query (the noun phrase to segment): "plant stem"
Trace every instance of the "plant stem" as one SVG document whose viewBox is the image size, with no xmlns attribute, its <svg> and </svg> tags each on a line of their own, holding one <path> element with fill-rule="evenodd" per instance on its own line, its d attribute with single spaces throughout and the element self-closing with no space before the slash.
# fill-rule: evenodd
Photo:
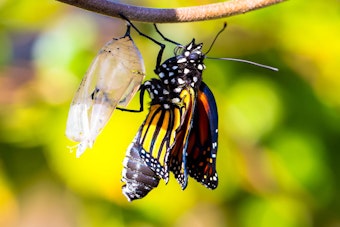
<svg viewBox="0 0 340 227">
<path fill-rule="evenodd" d="M 285 1 L 286 0 L 234 0 L 198 6 L 177 8 L 151 8 L 129 5 L 108 0 L 56 0 L 84 9 L 113 17 L 118 17 L 121 13 L 132 21 L 159 23 L 165 23 L 188 22 L 208 20 L 231 16 L 251 11 Z"/>
</svg>

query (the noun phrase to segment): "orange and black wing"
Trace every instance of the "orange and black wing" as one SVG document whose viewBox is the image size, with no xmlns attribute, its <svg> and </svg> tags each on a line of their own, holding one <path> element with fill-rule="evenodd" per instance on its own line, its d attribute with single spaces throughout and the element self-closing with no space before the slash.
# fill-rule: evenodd
<svg viewBox="0 0 340 227">
<path fill-rule="evenodd" d="M 169 176 L 167 162 L 169 154 L 169 147 L 171 147 L 174 142 L 176 129 L 180 126 L 181 109 L 174 106 L 175 107 L 168 109 L 164 109 L 161 104 L 155 104 L 150 106 L 150 110 L 144 122 L 141 126 L 135 138 L 135 143 L 139 144 L 140 148 L 139 152 L 141 157 L 145 162 L 158 176 L 162 178 L 167 182 Z"/>
<path fill-rule="evenodd" d="M 211 91 L 206 84 L 202 82 L 199 89 L 193 118 L 193 122 L 186 151 L 186 164 L 189 175 L 208 188 L 215 189 L 218 184 L 218 178 L 216 170 L 217 141 L 218 139 L 218 114 L 215 99 Z"/>
<path fill-rule="evenodd" d="M 144 122 L 140 127 L 133 141 L 126 152 L 126 156 L 123 163 L 124 168 L 122 174 L 122 180 L 125 184 L 123 187 L 123 194 L 127 197 L 129 201 L 142 198 L 147 195 L 150 191 L 158 185 L 160 178 L 163 178 L 167 183 L 169 176 L 168 160 L 170 149 L 174 143 L 177 129 L 181 126 L 184 109 L 179 105 L 175 104 L 164 98 L 168 98 L 165 94 L 161 92 L 165 89 L 161 85 L 159 80 L 152 80 L 144 83 L 141 92 L 141 99 L 142 100 L 145 89 L 147 89 L 152 99 L 149 111 Z M 141 102 L 141 107 L 143 103 Z"/>
</svg>

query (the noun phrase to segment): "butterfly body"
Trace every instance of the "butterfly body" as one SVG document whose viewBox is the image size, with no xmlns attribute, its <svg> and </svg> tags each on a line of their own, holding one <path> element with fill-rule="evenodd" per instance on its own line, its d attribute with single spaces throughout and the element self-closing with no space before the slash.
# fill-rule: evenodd
<svg viewBox="0 0 340 227">
<path fill-rule="evenodd" d="M 122 174 L 123 176 L 122 181 L 126 183 L 123 187 L 123 193 L 130 201 L 144 197 L 150 191 L 154 188 L 157 187 L 160 179 L 155 173 L 155 172 L 150 169 L 148 165 L 145 164 L 144 160 L 140 158 L 139 150 L 141 149 L 140 145 L 133 142 L 127 150 L 126 156 L 123 162 L 124 168 Z"/>
<path fill-rule="evenodd" d="M 163 84 L 167 86 L 169 90 L 176 94 L 180 93 L 181 88 L 188 87 L 198 88 L 202 79 L 202 72 L 205 68 L 203 62 L 205 55 L 201 52 L 202 44 L 195 45 L 195 40 L 192 40 L 188 45 L 184 47 L 182 53 L 165 61 L 165 62 L 155 69 L 155 72 L 159 77 Z"/>
<path fill-rule="evenodd" d="M 150 169 L 154 174 L 154 185 L 161 178 L 167 182 L 169 178 L 169 172 L 173 172 L 177 180 L 183 189 L 187 186 L 188 176 L 189 175 L 209 188 L 214 189 L 217 185 L 217 175 L 215 169 L 216 149 L 212 145 L 217 143 L 217 110 L 214 98 L 210 90 L 202 81 L 202 72 L 205 68 L 203 61 L 205 57 L 201 50 L 203 44 L 196 44 L 194 39 L 188 45 L 184 46 L 179 54 L 158 65 L 154 71 L 158 75 L 159 79 L 152 79 L 144 83 L 141 87 L 141 97 L 145 90 L 149 93 L 151 100 L 149 112 L 145 120 L 139 129 L 132 145 L 128 148 L 127 153 L 131 153 L 131 149 L 137 149 L 139 153 L 143 166 L 148 171 L 138 173 L 147 176 Z M 123 186 L 123 193 L 131 200 L 137 198 L 129 195 L 136 194 L 133 187 L 129 186 L 128 176 L 123 172 L 123 181 L 127 184 Z M 143 192 L 144 197 L 153 188 L 150 184 Z M 202 129 L 199 121 L 204 121 Z M 206 130 L 204 133 L 200 132 L 201 129 Z M 203 171 L 199 174 L 197 170 Z M 203 141 L 195 141 L 199 139 Z"/>
</svg>

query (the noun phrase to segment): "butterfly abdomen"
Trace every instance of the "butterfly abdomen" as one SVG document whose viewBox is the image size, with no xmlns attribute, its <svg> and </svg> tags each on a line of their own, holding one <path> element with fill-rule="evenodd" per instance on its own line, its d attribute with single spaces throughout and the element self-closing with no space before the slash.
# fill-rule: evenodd
<svg viewBox="0 0 340 227">
<path fill-rule="evenodd" d="M 150 168 L 140 156 L 139 152 L 142 147 L 138 144 L 133 141 L 127 150 L 126 155 L 123 164 L 124 168 L 122 174 L 122 181 L 126 184 L 122 187 L 123 193 L 127 198 L 130 201 L 137 199 L 142 198 L 148 194 L 153 188 L 157 187 L 160 179 Z"/>
</svg>

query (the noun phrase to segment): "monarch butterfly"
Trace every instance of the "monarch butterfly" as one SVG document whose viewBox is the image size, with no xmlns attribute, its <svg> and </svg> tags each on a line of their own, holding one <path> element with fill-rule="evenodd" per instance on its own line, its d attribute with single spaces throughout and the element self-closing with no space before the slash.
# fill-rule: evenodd
<svg viewBox="0 0 340 227">
<path fill-rule="evenodd" d="M 215 189 L 219 183 L 216 168 L 217 142 L 218 136 L 218 117 L 216 103 L 213 95 L 209 88 L 202 80 L 202 72 L 206 68 L 203 62 L 205 55 L 202 51 L 202 43 L 196 44 L 194 38 L 186 47 L 164 37 L 155 25 L 156 30 L 164 39 L 177 45 L 175 56 L 168 59 L 161 64 L 162 55 L 165 45 L 141 33 L 134 25 L 130 23 L 133 28 L 140 34 L 150 39 L 161 47 L 157 59 L 155 71 L 159 78 L 144 82 L 140 89 L 140 110 L 132 110 L 120 109 L 125 111 L 138 112 L 143 111 L 143 97 L 146 90 L 149 94 L 151 99 L 149 112 L 128 149 L 123 163 L 124 167 L 122 174 L 123 188 L 123 193 L 129 201 L 142 198 L 158 185 L 161 178 L 168 182 L 169 176 L 169 171 L 173 172 L 182 189 L 186 188 L 189 175 L 208 188 Z M 226 28 L 226 23 L 214 40 Z"/>
<path fill-rule="evenodd" d="M 135 45 L 130 35 L 130 27 L 128 24 L 127 30 L 124 36 L 120 38 L 115 38 L 108 42 L 99 52 L 95 58 L 83 79 L 79 87 L 71 104 L 68 116 L 66 130 L 66 136 L 70 139 L 78 142 L 76 155 L 78 157 L 85 151 L 87 147 L 91 148 L 96 138 L 108 121 L 117 104 L 126 107 L 129 102 L 137 91 L 143 80 L 145 75 L 145 69 L 143 60 L 139 51 Z"/>
</svg>

